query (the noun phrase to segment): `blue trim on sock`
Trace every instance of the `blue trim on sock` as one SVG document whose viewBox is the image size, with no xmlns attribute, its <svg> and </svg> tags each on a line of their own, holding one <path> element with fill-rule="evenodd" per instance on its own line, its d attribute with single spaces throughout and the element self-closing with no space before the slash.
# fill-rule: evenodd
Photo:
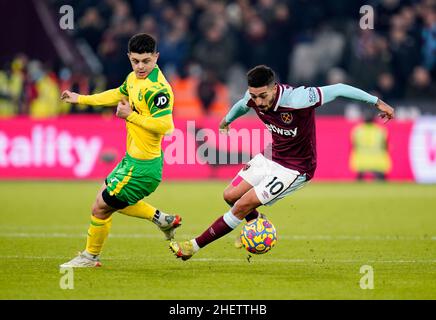
<svg viewBox="0 0 436 320">
<path fill-rule="evenodd" d="M 224 213 L 223 217 L 224 221 L 230 228 L 234 229 L 243 221 L 234 216 L 230 209 L 225 215 Z"/>
</svg>

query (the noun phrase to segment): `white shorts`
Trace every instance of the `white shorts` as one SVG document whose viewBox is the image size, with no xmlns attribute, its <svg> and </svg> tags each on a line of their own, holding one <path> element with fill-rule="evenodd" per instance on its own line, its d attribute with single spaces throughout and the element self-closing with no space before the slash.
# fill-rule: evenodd
<svg viewBox="0 0 436 320">
<path fill-rule="evenodd" d="M 244 168 L 239 171 L 238 175 L 247 182 L 254 187 L 254 189 L 258 198 L 263 205 L 272 205 L 277 201 L 289 195 L 302 187 L 307 183 L 305 174 L 301 174 L 297 171 L 286 168 L 275 162 L 266 158 L 262 154 L 258 154 L 246 164 Z"/>
</svg>

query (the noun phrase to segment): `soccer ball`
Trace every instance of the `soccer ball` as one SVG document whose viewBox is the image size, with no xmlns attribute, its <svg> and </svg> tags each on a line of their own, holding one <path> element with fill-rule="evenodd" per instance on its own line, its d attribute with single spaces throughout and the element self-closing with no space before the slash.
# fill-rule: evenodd
<svg viewBox="0 0 436 320">
<path fill-rule="evenodd" d="M 242 229 L 240 234 L 241 242 L 245 249 L 251 253 L 256 254 L 263 254 L 271 250 L 272 247 L 276 244 L 277 238 L 276 230 L 272 223 L 265 219 L 261 218 L 257 218 L 246 223 Z"/>
</svg>

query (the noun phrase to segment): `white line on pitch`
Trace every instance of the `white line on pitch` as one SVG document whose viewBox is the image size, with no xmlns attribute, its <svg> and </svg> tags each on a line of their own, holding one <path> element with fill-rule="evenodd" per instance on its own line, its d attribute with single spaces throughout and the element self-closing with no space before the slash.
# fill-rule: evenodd
<svg viewBox="0 0 436 320">
<path fill-rule="evenodd" d="M 417 240 L 427 240 L 436 241 L 436 236 L 419 236 L 373 235 L 364 236 L 360 235 L 279 235 L 277 239 L 292 240 L 315 240 L 338 241 L 389 241 L 402 240 L 400 241 L 408 240 L 412 241 Z M 87 235 L 84 233 L 39 233 L 17 232 L 0 232 L 0 238 L 82 238 Z M 157 232 L 153 234 L 141 233 L 123 234 L 125 233 L 116 233 L 110 234 L 110 238 L 128 239 L 132 238 L 137 239 L 161 239 L 163 235 Z M 178 234 L 178 237 L 183 238 L 191 238 L 196 235 L 190 234 Z"/>
<path fill-rule="evenodd" d="M 386 260 L 344 259 L 334 259 L 330 260 L 312 259 L 259 259 L 253 258 L 249 261 L 253 263 L 313 263 L 317 264 L 340 263 L 370 263 L 393 264 L 405 264 L 426 263 L 435 264 L 436 260 Z M 38 260 L 58 260 L 67 259 L 70 257 L 62 256 L 30 256 L 8 255 L 0 256 L 0 259 L 15 259 Z M 246 261 L 246 258 L 193 258 L 191 263 L 200 262 L 235 262 L 240 263 Z M 141 259 L 148 260 L 165 260 L 161 257 L 141 256 L 136 256 L 135 260 Z M 119 261 L 132 260 L 132 258 L 118 257 L 116 258 L 112 257 L 102 258 L 108 261 Z"/>
<path fill-rule="evenodd" d="M 266 263 L 270 262 L 283 263 L 315 263 L 319 264 L 330 263 L 387 263 L 385 264 L 393 263 L 391 264 L 400 263 L 436 263 L 436 260 L 369 260 L 361 259 L 363 260 L 351 259 L 336 259 L 332 260 L 324 259 L 326 260 L 318 259 L 265 259 L 257 260 L 253 258 L 249 261 L 256 263 L 259 262 Z M 194 261 L 215 262 L 240 262 L 242 259 L 229 259 L 207 258 L 199 258 Z"/>
</svg>

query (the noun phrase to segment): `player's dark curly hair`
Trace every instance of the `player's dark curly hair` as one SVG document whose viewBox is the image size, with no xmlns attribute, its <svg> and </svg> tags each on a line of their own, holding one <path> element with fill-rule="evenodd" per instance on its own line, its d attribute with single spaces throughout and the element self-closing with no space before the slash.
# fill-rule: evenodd
<svg viewBox="0 0 436 320">
<path fill-rule="evenodd" d="M 248 86 L 251 87 L 257 88 L 265 86 L 268 86 L 275 83 L 275 74 L 273 70 L 267 66 L 265 65 L 259 65 L 255 67 L 248 71 L 247 76 Z"/>
<path fill-rule="evenodd" d="M 147 53 L 155 53 L 157 48 L 156 47 L 156 41 L 153 37 L 149 35 L 144 33 L 140 33 L 135 35 L 131 37 L 128 43 L 128 52 L 131 53 L 140 53 L 138 54 Z"/>
</svg>

